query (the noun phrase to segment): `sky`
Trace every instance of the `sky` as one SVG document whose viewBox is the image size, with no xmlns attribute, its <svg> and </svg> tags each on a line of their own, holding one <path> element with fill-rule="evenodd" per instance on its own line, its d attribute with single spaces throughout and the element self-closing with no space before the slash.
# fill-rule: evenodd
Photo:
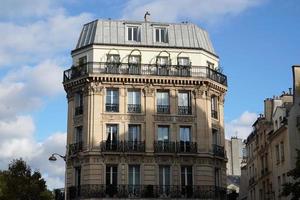
<svg viewBox="0 0 300 200">
<path fill-rule="evenodd" d="M 229 84 L 225 102 L 225 125 L 226 137 L 237 136 L 245 139 L 251 131 L 251 126 L 259 113 L 263 113 L 263 100 L 274 95 L 278 95 L 292 87 L 292 65 L 300 63 L 300 2 L 295 0 L 144 0 L 13 0 L 1 0 L 0 13 L 0 158 L 0 169 L 6 169 L 11 159 L 23 157 L 33 169 L 40 170 L 45 178 L 49 189 L 63 187 L 64 183 L 64 163 L 61 159 L 53 163 L 48 162 L 48 157 L 54 152 L 64 154 L 66 142 L 66 117 L 67 106 L 66 95 L 62 86 L 62 72 L 71 66 L 71 60 L 70 51 L 74 48 L 77 41 L 83 24 L 98 18 L 127 19 L 142 20 L 146 10 L 150 12 L 152 21 L 177 22 L 187 21 L 194 23 L 208 31 L 217 54 L 220 58 L 220 64 L 228 78 Z"/>
</svg>

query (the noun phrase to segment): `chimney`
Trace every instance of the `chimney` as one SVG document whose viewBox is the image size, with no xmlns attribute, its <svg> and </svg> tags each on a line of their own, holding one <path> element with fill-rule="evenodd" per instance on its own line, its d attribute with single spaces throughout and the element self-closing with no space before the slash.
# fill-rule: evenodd
<svg viewBox="0 0 300 200">
<path fill-rule="evenodd" d="M 294 102 L 296 102 L 295 100 L 300 98 L 300 65 L 295 65 L 291 68 L 293 68 L 293 88 Z"/>
<path fill-rule="evenodd" d="M 144 21 L 147 22 L 148 22 L 147 16 L 150 16 L 150 14 L 147 10 L 144 16 Z"/>
<path fill-rule="evenodd" d="M 264 115 L 267 121 L 271 121 L 272 120 L 273 104 L 273 99 L 268 98 L 264 100 Z"/>
</svg>

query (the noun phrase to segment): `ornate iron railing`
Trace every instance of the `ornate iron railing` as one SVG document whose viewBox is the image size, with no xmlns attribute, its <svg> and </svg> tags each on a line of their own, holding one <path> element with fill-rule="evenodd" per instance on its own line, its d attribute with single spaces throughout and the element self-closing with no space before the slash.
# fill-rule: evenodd
<svg viewBox="0 0 300 200">
<path fill-rule="evenodd" d="M 119 112 L 119 104 L 106 104 L 106 112 Z"/>
<path fill-rule="evenodd" d="M 191 115 L 192 113 L 192 111 L 191 106 L 178 106 L 178 114 L 181 115 Z"/>
<path fill-rule="evenodd" d="M 128 109 L 127 112 L 130 113 L 140 113 L 141 111 L 141 104 L 127 104 Z"/>
<path fill-rule="evenodd" d="M 197 153 L 197 143 L 195 142 L 184 142 L 180 141 L 182 142 L 177 142 L 176 145 L 176 152 L 181 153 Z"/>
<path fill-rule="evenodd" d="M 69 155 L 72 155 L 82 151 L 83 147 L 83 142 L 79 142 L 71 144 L 70 144 L 68 148 Z"/>
<path fill-rule="evenodd" d="M 100 144 L 100 150 L 103 152 L 117 152 L 132 153 L 137 152 L 135 153 L 141 152 L 145 152 L 145 142 L 143 141 L 102 141 Z"/>
<path fill-rule="evenodd" d="M 227 86 L 227 77 L 221 73 L 210 68 L 206 66 L 191 66 L 169 65 L 162 66 L 155 64 L 140 64 L 118 63 L 94 62 L 89 62 L 79 66 L 73 66 L 69 69 L 64 71 L 64 81 L 66 81 L 86 75 L 95 74 L 118 74 L 141 75 L 166 76 L 191 77 L 195 77 L 208 78 L 221 84 Z"/>
<path fill-rule="evenodd" d="M 169 114 L 170 112 L 170 106 L 168 105 L 157 105 L 157 113 L 162 114 Z"/>
<path fill-rule="evenodd" d="M 218 112 L 215 110 L 211 110 L 211 117 L 215 119 L 218 119 Z"/>
<path fill-rule="evenodd" d="M 167 141 L 155 141 L 154 144 L 154 152 L 159 153 L 173 153 L 177 152 L 174 150 L 176 149 L 175 146 L 175 142 Z"/>
<path fill-rule="evenodd" d="M 216 155 L 214 156 L 223 157 L 224 159 L 225 155 L 224 147 L 222 146 L 217 145 L 213 144 L 213 154 Z"/>
<path fill-rule="evenodd" d="M 135 198 L 152 198 L 183 199 L 226 199 L 226 188 L 221 188 L 221 187 L 201 185 L 202 186 L 192 185 L 185 186 L 175 185 L 166 185 L 162 186 L 158 185 L 93 185 L 89 185 L 73 186 L 68 188 L 67 197 L 68 200 L 78 199 L 99 198 L 126 198 L 130 199 Z"/>
<path fill-rule="evenodd" d="M 78 106 L 80 107 L 76 107 L 75 110 L 75 115 L 79 115 L 83 114 L 83 106 Z"/>
</svg>

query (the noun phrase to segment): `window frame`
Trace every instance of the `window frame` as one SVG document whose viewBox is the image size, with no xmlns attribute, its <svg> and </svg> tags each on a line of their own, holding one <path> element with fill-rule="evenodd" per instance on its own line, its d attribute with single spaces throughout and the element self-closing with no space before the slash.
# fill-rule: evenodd
<svg viewBox="0 0 300 200">
<path fill-rule="evenodd" d="M 127 29 L 126 36 L 126 40 L 129 42 L 133 42 L 138 43 L 136 42 L 141 42 L 141 30 L 140 26 L 134 25 L 129 25 L 125 28 Z M 136 29 L 136 41 L 134 38 L 134 29 Z M 131 30 L 131 33 L 128 32 Z M 130 36 L 131 38 L 131 39 L 129 38 Z"/>
<path fill-rule="evenodd" d="M 154 27 L 154 33 L 153 31 L 154 41 L 155 43 L 159 43 L 164 44 L 169 43 L 168 32 L 168 28 L 166 27 L 161 27 L 157 26 L 159 27 Z M 164 31 L 164 33 L 161 32 Z"/>
</svg>

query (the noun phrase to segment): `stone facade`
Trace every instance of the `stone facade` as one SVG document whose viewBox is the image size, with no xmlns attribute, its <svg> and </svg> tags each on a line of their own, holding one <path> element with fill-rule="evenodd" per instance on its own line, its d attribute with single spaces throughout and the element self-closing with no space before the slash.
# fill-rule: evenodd
<svg viewBox="0 0 300 200">
<path fill-rule="evenodd" d="M 247 154 L 247 162 L 246 166 L 243 166 L 244 176 L 248 177 L 248 183 L 243 186 L 248 188 L 248 199 L 252 200 L 269 199 L 291 199 L 288 197 L 281 197 L 280 194 L 282 190 L 282 184 L 293 181 L 287 174 L 288 172 L 295 167 L 296 149 L 300 144 L 300 140 L 299 125 L 298 121 L 300 113 L 299 104 L 300 95 L 299 90 L 300 70 L 299 66 L 293 66 L 294 78 L 294 93 L 292 94 L 291 90 L 288 92 L 284 92 L 281 96 L 277 97 L 269 98 L 264 101 L 264 106 L 265 110 L 264 115 L 261 115 L 253 125 L 253 132 L 248 137 L 246 142 Z M 246 194 L 243 194 L 243 200 Z M 244 187 L 242 191 L 246 191 Z"/>
<path fill-rule="evenodd" d="M 102 44 L 94 43 L 72 50 L 73 66 L 64 72 L 64 87 L 67 94 L 68 104 L 67 162 L 66 185 L 68 189 L 68 198 L 99 199 L 108 197 L 129 198 L 133 197 L 145 198 L 149 197 L 180 198 L 221 198 L 224 193 L 223 189 L 226 185 L 226 160 L 224 152 L 224 98 L 227 87 L 227 77 L 216 71 L 218 67 L 218 57 L 213 53 L 207 50 L 199 48 L 154 45 L 150 46 L 140 45 L 136 41 L 131 44 Z M 128 35 L 136 29 L 128 30 L 135 26 L 140 32 L 139 26 L 144 27 L 144 23 L 151 22 L 123 22 Z M 91 38 L 94 36 L 88 36 L 86 24 L 83 29 L 79 42 L 84 41 L 83 37 Z M 166 24 L 155 23 L 155 27 L 162 27 L 163 31 L 168 31 Z M 100 19 L 97 26 L 102 23 Z M 159 36 L 165 32 L 160 31 Z M 133 56 L 135 61 L 131 63 Z"/>
</svg>

